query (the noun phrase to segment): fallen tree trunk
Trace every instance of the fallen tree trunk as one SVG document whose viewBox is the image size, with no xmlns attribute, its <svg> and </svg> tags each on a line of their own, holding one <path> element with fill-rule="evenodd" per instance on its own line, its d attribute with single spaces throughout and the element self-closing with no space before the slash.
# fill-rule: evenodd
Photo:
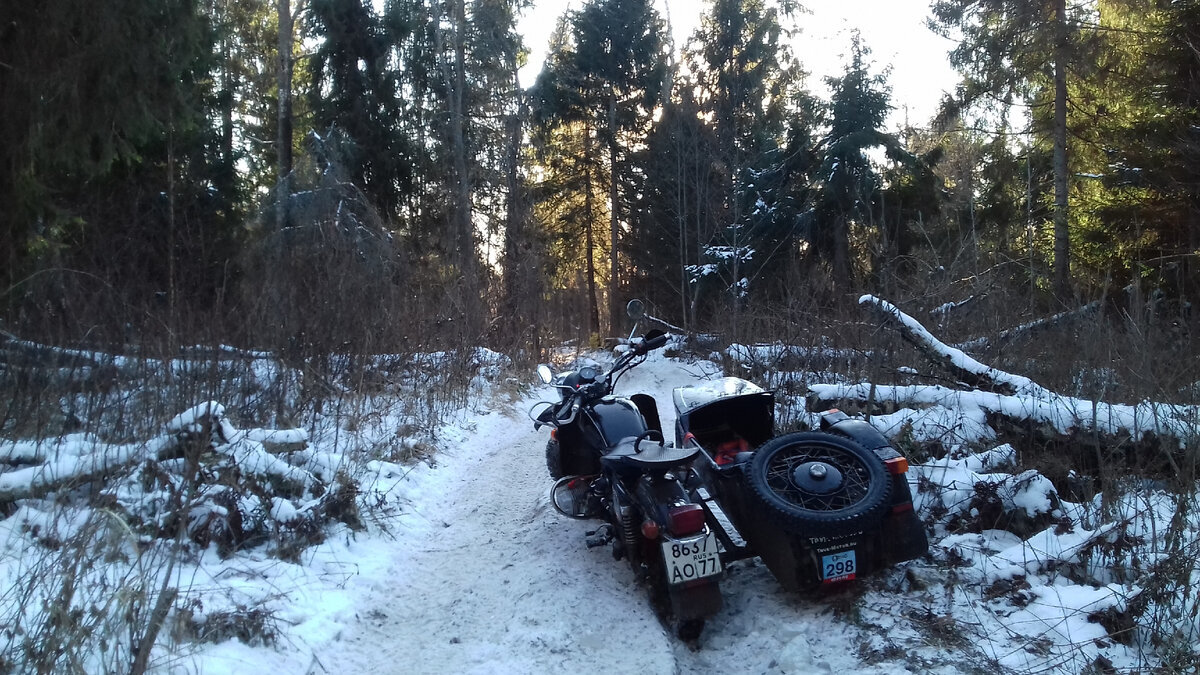
<svg viewBox="0 0 1200 675">
<path fill-rule="evenodd" d="M 99 368 L 102 364 L 96 354 L 80 350 L 53 347 L 23 340 L 9 333 L 0 331 L 0 362 L 16 367 L 31 367 L 55 369 L 64 368 Z"/>
<path fill-rule="evenodd" d="M 167 434 L 139 444 L 106 444 L 91 436 L 80 435 L 41 443 L 15 442 L 0 445 L 0 455 L 6 453 L 14 460 L 51 460 L 0 474 L 0 503 L 43 496 L 52 492 L 99 480 L 144 460 L 162 461 L 184 457 L 197 462 L 203 454 L 220 452 L 232 458 L 244 472 L 277 477 L 307 486 L 314 481 L 312 475 L 272 455 L 305 449 L 308 435 L 302 429 L 280 430 L 237 430 L 224 417 L 224 408 L 210 401 L 185 411 L 167 423 Z"/>
<path fill-rule="evenodd" d="M 163 436 L 143 444 L 103 445 L 99 451 L 75 456 L 70 455 L 40 464 L 0 474 L 0 503 L 29 498 L 36 498 L 61 489 L 103 478 L 107 475 L 148 458 L 163 459 L 181 456 L 186 453 L 184 446 L 192 440 Z"/>
<path fill-rule="evenodd" d="M 1200 407 L 1145 401 L 1132 405 L 1094 401 L 1061 395 L 1046 389 L 1026 378 L 993 368 L 938 340 L 921 324 L 886 301 L 870 296 L 864 296 L 859 301 L 899 328 L 902 335 L 933 363 L 952 372 L 958 381 L 966 383 L 962 389 L 933 385 L 814 384 L 809 386 L 808 405 L 810 410 L 818 410 L 848 402 L 878 406 L 888 411 L 904 408 L 922 409 L 935 406 L 964 412 L 974 418 L 1000 418 L 1008 429 L 1020 428 L 1064 441 L 1090 438 L 1092 444 L 1123 445 L 1131 441 L 1149 448 L 1178 449 L 1195 440 L 1200 419 Z M 973 382 L 979 389 L 967 390 Z"/>
<path fill-rule="evenodd" d="M 1003 394 L 1013 394 L 1033 388 L 1041 389 L 1030 380 L 991 368 L 979 362 L 961 350 L 950 346 L 935 338 L 922 324 L 887 301 L 865 294 L 858 302 L 871 309 L 886 323 L 898 329 L 902 337 L 911 344 L 932 363 L 948 371 L 959 381 L 970 387 Z"/>
<path fill-rule="evenodd" d="M 815 384 L 809 386 L 809 407 L 813 410 L 822 410 L 845 401 L 867 404 L 873 403 L 885 409 L 942 407 L 959 410 L 974 410 L 1008 419 L 1015 424 L 1028 425 L 1032 423 L 1060 435 L 1087 432 L 1117 438 L 1138 439 L 1151 434 L 1163 442 L 1173 438 L 1179 446 L 1195 436 L 1200 413 L 1197 407 L 1143 401 L 1137 405 L 1114 404 L 1064 396 L 1043 390 L 1044 395 L 1039 397 L 997 394 L 979 391 L 967 391 L 932 385 Z"/>
<path fill-rule="evenodd" d="M 1101 307 L 1100 301 L 1095 301 L 1086 305 L 1002 331 L 993 338 L 978 338 L 954 345 L 959 349 L 963 350 L 980 349 L 997 344 L 1009 344 L 1034 337 L 1038 333 L 1047 329 L 1061 327 L 1079 319 L 1090 316 L 1098 312 Z"/>
</svg>

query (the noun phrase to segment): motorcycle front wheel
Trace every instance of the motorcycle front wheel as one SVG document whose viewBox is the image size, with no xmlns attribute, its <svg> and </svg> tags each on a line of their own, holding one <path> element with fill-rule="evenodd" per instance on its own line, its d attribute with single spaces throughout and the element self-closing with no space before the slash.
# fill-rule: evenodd
<svg viewBox="0 0 1200 675">
<path fill-rule="evenodd" d="M 546 454 L 546 464 L 551 478 L 556 480 L 563 477 L 562 466 L 561 450 L 559 442 L 555 439 L 552 439 L 547 442 L 545 454 Z"/>
</svg>

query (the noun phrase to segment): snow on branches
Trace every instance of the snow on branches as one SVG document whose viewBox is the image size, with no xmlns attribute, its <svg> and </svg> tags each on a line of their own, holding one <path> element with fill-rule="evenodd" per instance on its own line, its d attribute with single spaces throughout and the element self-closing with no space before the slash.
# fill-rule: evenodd
<svg viewBox="0 0 1200 675">
<path fill-rule="evenodd" d="M 187 538 L 205 547 L 213 542 L 224 555 L 246 543 L 266 540 L 269 535 L 291 534 L 277 539 L 277 552 L 284 557 L 292 556 L 307 544 L 320 539 L 321 524 L 333 518 L 356 528 L 359 522 L 355 500 L 357 485 L 338 471 L 331 471 L 324 459 L 306 451 L 308 436 L 304 429 L 239 429 L 228 419 L 223 406 L 211 400 L 184 411 L 164 424 L 164 433 L 141 443 L 111 445 L 88 433 L 38 441 L 0 441 L 0 461 L 12 464 L 39 462 L 0 473 L 0 503 L 57 494 L 61 497 L 99 493 L 100 499 L 123 514 L 125 520 L 148 536 L 172 538 L 182 530 Z M 86 486 L 100 486 L 88 492 L 80 491 Z"/>
<path fill-rule="evenodd" d="M 981 363 L 960 349 L 945 344 L 932 335 L 922 324 L 887 301 L 865 294 L 859 302 L 873 309 L 882 319 L 898 328 L 902 336 L 933 363 L 949 372 L 963 387 L 955 388 L 940 385 L 816 384 L 809 386 L 811 405 L 817 406 L 841 400 L 870 402 L 892 408 L 942 408 L 962 411 L 973 419 L 997 419 L 1025 425 L 1032 423 L 1046 432 L 1065 436 L 1083 433 L 1099 434 L 1108 437 L 1127 437 L 1135 441 L 1154 440 L 1179 448 L 1195 437 L 1200 419 L 1200 407 L 1145 401 L 1134 404 L 1118 404 L 1066 396 L 1046 389 L 1028 378 L 999 370 Z"/>
</svg>

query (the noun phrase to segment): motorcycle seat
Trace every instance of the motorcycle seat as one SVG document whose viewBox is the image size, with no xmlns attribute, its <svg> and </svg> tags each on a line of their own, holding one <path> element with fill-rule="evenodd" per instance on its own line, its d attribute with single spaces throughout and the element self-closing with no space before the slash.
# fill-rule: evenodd
<svg viewBox="0 0 1200 675">
<path fill-rule="evenodd" d="M 601 458 L 601 464 L 611 469 L 619 471 L 644 471 L 667 470 L 673 467 L 690 462 L 699 454 L 700 450 L 698 446 L 679 448 L 672 445 L 661 445 L 657 442 L 649 439 L 643 439 L 639 447 L 635 449 L 636 437 L 627 437 L 619 441 L 613 449 Z"/>
</svg>

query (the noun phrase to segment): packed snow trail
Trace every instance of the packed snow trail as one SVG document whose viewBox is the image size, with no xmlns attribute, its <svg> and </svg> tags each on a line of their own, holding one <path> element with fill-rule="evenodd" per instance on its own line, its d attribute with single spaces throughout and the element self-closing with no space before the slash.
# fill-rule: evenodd
<svg viewBox="0 0 1200 675">
<path fill-rule="evenodd" d="M 583 536 L 589 524 L 562 518 L 550 508 L 544 454 L 546 431 L 535 433 L 530 422 L 510 413 L 486 415 L 455 450 L 438 455 L 439 471 L 446 472 L 437 493 L 415 506 L 404 521 L 423 520 L 419 535 L 411 532 L 399 536 L 391 569 L 366 598 L 372 605 L 358 608 L 359 624 L 323 661 L 331 672 L 413 673 L 582 672 L 614 668 L 619 671 L 675 672 L 673 648 L 633 580 L 628 566 L 614 562 L 606 549 L 586 550 Z"/>
<path fill-rule="evenodd" d="M 830 605 L 786 595 L 763 565 L 750 561 L 734 564 L 723 586 L 726 608 L 709 621 L 697 650 L 671 637 L 651 609 L 645 588 L 636 584 L 627 562 L 612 560 L 610 547 L 587 550 L 584 535 L 597 524 L 566 519 L 550 507 L 544 453 L 547 431 L 536 432 L 524 413 L 533 400 L 553 395 L 548 388 L 505 410 L 481 417 L 438 456 L 437 489 L 415 498 L 397 540 L 390 570 L 374 584 L 357 609 L 358 622 L 320 658 L 328 672 L 419 673 L 541 673 L 564 672 L 663 673 L 747 672 L 765 673 L 910 672 L 896 662 L 868 667 L 856 655 L 858 629 L 835 618 Z M 618 384 L 618 393 L 646 392 L 656 397 L 668 439 L 674 426 L 671 388 L 718 375 L 711 362 L 691 366 L 652 356 L 653 367 L 635 369 Z"/>
<path fill-rule="evenodd" d="M 820 600 L 787 594 L 757 559 L 732 563 L 721 583 L 725 608 L 708 621 L 696 650 L 676 639 L 662 626 L 627 562 L 612 559 L 610 546 L 587 550 L 584 534 L 599 523 L 566 519 L 551 508 L 544 450 L 548 430 L 535 431 L 525 413 L 535 400 L 554 397 L 552 389 L 543 386 L 516 403 L 491 400 L 492 412 L 463 414 L 462 421 L 442 429 L 435 469 L 419 465 L 403 483 L 404 503 L 398 516 L 379 525 L 394 538 L 361 532 L 336 545 L 318 546 L 304 566 L 277 566 L 264 561 L 243 574 L 278 586 L 277 619 L 288 626 L 287 643 L 265 648 L 230 640 L 204 649 L 203 673 L 326 673 L 503 674 L 591 672 L 626 673 L 876 673 L 939 672 L 940 660 L 873 658 L 860 650 L 869 632 L 890 642 L 917 644 L 921 638 L 889 618 L 895 598 L 850 592 L 846 597 Z M 719 376 L 718 367 L 706 361 L 688 365 L 655 354 L 619 381 L 617 394 L 647 393 L 655 397 L 669 441 L 674 432 L 671 388 Z M 859 613 L 873 615 L 875 625 L 866 628 Z"/>
</svg>

